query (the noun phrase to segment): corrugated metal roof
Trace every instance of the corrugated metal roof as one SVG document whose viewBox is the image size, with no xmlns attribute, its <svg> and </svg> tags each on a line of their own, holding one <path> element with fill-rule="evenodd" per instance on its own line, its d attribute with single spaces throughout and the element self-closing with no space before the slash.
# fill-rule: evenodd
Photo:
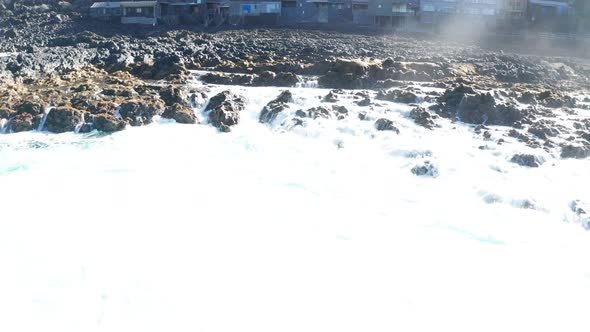
<svg viewBox="0 0 590 332">
<path fill-rule="evenodd" d="M 120 2 L 96 2 L 92 4 L 91 8 L 119 8 L 120 6 Z"/>
<path fill-rule="evenodd" d="M 144 7 L 155 6 L 157 3 L 157 1 L 127 1 L 123 2 L 120 2 L 121 6 L 124 7 Z"/>
<path fill-rule="evenodd" d="M 568 6 L 569 8 L 569 4 L 566 2 L 555 1 L 543 0 L 530 0 L 531 5 L 532 4 L 535 4 L 549 6 Z"/>
</svg>

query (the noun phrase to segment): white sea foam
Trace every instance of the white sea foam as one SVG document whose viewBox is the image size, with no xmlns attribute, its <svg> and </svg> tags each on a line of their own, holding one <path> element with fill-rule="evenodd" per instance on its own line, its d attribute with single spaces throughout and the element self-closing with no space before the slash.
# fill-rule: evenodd
<svg viewBox="0 0 590 332">
<path fill-rule="evenodd" d="M 182 125 L 163 120 L 145 127 L 133 128 L 111 135 L 22 133 L 0 136 L 0 201 L 3 207 L 0 222 L 0 306 L 2 331 L 404 331 L 588 331 L 587 311 L 590 304 L 590 234 L 577 224 L 569 205 L 572 200 L 590 201 L 590 160 L 561 160 L 550 153 L 541 153 L 547 161 L 539 168 L 530 169 L 508 162 L 513 152 L 536 152 L 508 138 L 501 147 L 478 136 L 467 126 L 441 121 L 441 128 L 431 131 L 416 126 L 406 116 L 411 107 L 386 103 L 369 114 L 370 121 L 360 121 L 356 115 L 361 109 L 348 100 L 341 101 L 352 113 L 344 120 L 319 119 L 291 129 L 282 125 L 296 110 L 318 105 L 326 89 L 292 89 L 295 103 L 270 126 L 258 122 L 259 111 L 282 90 L 275 88 L 213 87 L 211 94 L 228 88 L 244 94 L 249 100 L 239 125 L 225 135 L 206 125 Z M 438 167 L 438 177 L 417 177 L 409 170 L 427 160 Z M 402 134 L 375 131 L 373 124 L 377 117 L 394 119 Z M 492 128 L 492 135 L 500 137 L 502 128 Z M 535 208 L 520 208 L 526 200 Z"/>
</svg>

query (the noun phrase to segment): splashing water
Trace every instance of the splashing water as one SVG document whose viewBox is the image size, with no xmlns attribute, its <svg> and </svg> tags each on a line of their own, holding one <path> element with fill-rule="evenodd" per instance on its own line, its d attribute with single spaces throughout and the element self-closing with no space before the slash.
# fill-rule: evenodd
<svg viewBox="0 0 590 332">
<path fill-rule="evenodd" d="M 390 103 L 373 111 L 364 122 L 356 115 L 363 110 L 344 98 L 341 102 L 351 111 L 345 119 L 318 119 L 290 129 L 284 125 L 295 111 L 317 105 L 327 89 L 291 89 L 296 100 L 270 126 L 258 122 L 259 111 L 282 90 L 275 88 L 213 87 L 210 95 L 229 88 L 249 98 L 240 123 L 226 135 L 207 125 L 180 125 L 167 120 L 109 135 L 93 133 L 51 135 L 35 132 L 0 136 L 0 200 L 3 206 L 0 224 L 0 313 L 0 331 L 118 331 L 123 330 L 234 331 L 245 330 L 268 331 L 434 331 L 513 331 L 517 330 L 588 331 L 587 310 L 590 300 L 590 234 L 574 222 L 568 203 L 575 199 L 589 202 L 590 160 L 562 160 L 545 152 L 547 162 L 533 170 L 509 162 L 510 155 L 530 149 L 510 141 L 498 148 L 479 149 L 489 143 L 466 126 L 444 122 L 433 132 L 417 126 L 406 117 L 411 107 Z M 375 131 L 374 120 L 383 116 L 396 122 L 401 134 Z M 437 177 L 414 176 L 410 169 L 427 161 L 438 168 Z"/>
<path fill-rule="evenodd" d="M 49 114 L 54 107 L 47 107 L 41 120 L 37 129 L 37 131 L 43 131 L 43 130 L 45 126 L 46 121 Z"/>
<path fill-rule="evenodd" d="M 75 134 L 79 134 L 81 129 L 85 123 L 85 115 L 86 114 L 82 113 L 81 121 L 75 127 L 74 132 Z"/>
<path fill-rule="evenodd" d="M 0 119 L 0 134 L 2 134 L 6 133 L 8 124 L 8 120 L 6 119 Z"/>
<path fill-rule="evenodd" d="M 296 83 L 296 87 L 299 88 L 318 88 L 318 77 L 312 76 L 299 76 L 302 80 L 302 82 L 300 82 Z"/>
</svg>

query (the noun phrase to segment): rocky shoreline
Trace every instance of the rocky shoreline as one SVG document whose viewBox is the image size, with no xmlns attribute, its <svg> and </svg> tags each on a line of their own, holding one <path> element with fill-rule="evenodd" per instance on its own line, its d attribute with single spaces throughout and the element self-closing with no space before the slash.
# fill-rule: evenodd
<svg viewBox="0 0 590 332">
<path fill-rule="evenodd" d="M 198 79 L 206 84 L 221 85 L 296 87 L 313 76 L 319 88 L 332 89 L 315 109 L 301 111 L 295 122 L 320 117 L 340 117 L 338 99 L 345 95 L 355 99 L 355 104 L 369 112 L 383 101 L 415 105 L 409 116 L 419 125 L 434 131 L 440 118 L 472 124 L 476 134 L 489 135 L 489 126 L 507 127 L 506 135 L 534 148 L 549 149 L 560 148 L 562 158 L 585 158 L 590 156 L 590 64 L 583 58 L 525 55 L 485 49 L 473 45 L 395 35 L 359 34 L 306 30 L 274 29 L 233 30 L 213 32 L 175 31 L 116 31 L 116 27 L 106 27 L 103 32 L 74 11 L 36 10 L 24 11 L 17 12 L 3 11 L 0 18 L 0 78 L 3 82 L 0 94 L 0 129 L 4 133 L 43 130 L 55 133 L 100 131 L 111 132 L 151 123 L 158 116 L 189 124 L 200 122 L 194 109 L 204 109 L 207 122 L 225 132 L 239 122 L 239 113 L 245 102 L 244 97 L 227 92 L 212 96 L 206 87 L 191 87 L 188 83 L 198 74 Z M 270 121 L 288 104 L 289 96 L 280 96 L 261 111 L 261 122 Z M 376 124 L 377 130 L 392 130 L 396 126 L 382 121 Z M 535 159 L 516 157 L 516 162 L 534 165 Z M 72 32 L 86 28 L 94 31 Z"/>
</svg>

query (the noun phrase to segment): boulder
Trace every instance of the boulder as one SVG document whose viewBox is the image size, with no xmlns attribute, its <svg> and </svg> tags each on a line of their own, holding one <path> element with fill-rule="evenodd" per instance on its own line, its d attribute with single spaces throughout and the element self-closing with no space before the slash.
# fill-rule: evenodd
<svg viewBox="0 0 590 332">
<path fill-rule="evenodd" d="M 538 94 L 536 97 L 537 101 L 542 105 L 551 108 L 560 108 L 567 107 L 572 108 L 576 107 L 576 99 L 572 97 L 555 91 L 548 90 Z"/>
<path fill-rule="evenodd" d="M 51 132 L 56 133 L 73 132 L 76 128 L 76 126 L 84 122 L 84 116 L 82 111 L 75 109 L 67 107 L 58 107 L 51 110 L 47 115 L 44 128 L 40 129 L 46 129 Z"/>
<path fill-rule="evenodd" d="M 19 35 L 16 29 L 8 29 L 8 30 L 4 32 L 4 37 L 8 39 L 14 39 L 18 37 Z"/>
<path fill-rule="evenodd" d="M 318 83 L 320 87 L 333 88 L 352 89 L 362 87 L 366 84 L 366 80 L 368 76 L 370 66 L 366 63 L 358 60 L 338 59 L 331 64 L 329 71 L 318 79 Z"/>
<path fill-rule="evenodd" d="M 139 126 L 151 123 L 154 116 L 161 115 L 165 111 L 165 107 L 163 102 L 159 100 L 149 101 L 151 102 L 139 101 L 131 101 L 121 104 L 119 109 L 119 113 L 123 119 L 133 126 Z"/>
<path fill-rule="evenodd" d="M 100 131 L 108 133 L 113 132 L 119 131 L 125 129 L 126 125 L 126 122 L 118 118 L 111 114 L 103 113 L 97 115 L 93 117 L 92 122 L 93 120 L 93 128 Z"/>
<path fill-rule="evenodd" d="M 570 210 L 574 213 L 574 221 L 582 225 L 585 229 L 590 230 L 590 205 L 585 204 L 579 200 L 572 200 L 569 205 Z"/>
<path fill-rule="evenodd" d="M 251 84 L 255 86 L 265 86 L 288 87 L 292 87 L 301 81 L 299 77 L 293 73 L 289 72 L 283 72 L 277 73 L 270 71 L 263 71 L 254 77 Z"/>
<path fill-rule="evenodd" d="M 36 103 L 29 102 L 25 102 L 15 106 L 14 109 L 15 110 L 17 114 L 27 113 L 33 115 L 37 115 L 42 114 L 44 113 L 44 109 L 43 105 Z"/>
<path fill-rule="evenodd" d="M 525 119 L 526 114 L 526 110 L 521 110 L 512 104 L 497 104 L 493 96 L 488 93 L 483 94 L 478 94 L 473 96 L 467 95 L 460 104 L 458 108 L 458 117 L 464 122 L 474 124 L 501 125 L 502 126 L 514 126 L 521 121 Z"/>
<path fill-rule="evenodd" d="M 442 96 L 439 97 L 437 101 L 445 108 L 452 109 L 450 110 L 455 110 L 459 105 L 465 96 L 469 94 L 474 95 L 477 93 L 471 87 L 460 85 L 452 89 L 447 89 Z"/>
<path fill-rule="evenodd" d="M 276 75 L 274 72 L 270 71 L 264 71 L 260 73 L 255 77 L 252 82 L 252 85 L 257 86 L 273 86 L 275 81 Z"/>
<path fill-rule="evenodd" d="M 417 176 L 432 177 L 437 177 L 439 174 L 437 167 L 432 164 L 428 161 L 425 161 L 423 164 L 414 166 L 411 170 L 412 173 Z"/>
<path fill-rule="evenodd" d="M 375 128 L 379 131 L 392 131 L 398 134 L 400 133 L 399 129 L 395 126 L 394 122 L 388 119 L 383 118 L 379 118 L 375 123 Z"/>
<path fill-rule="evenodd" d="M 415 123 L 421 126 L 431 130 L 435 128 L 436 124 L 434 120 L 437 116 L 431 113 L 425 109 L 421 107 L 417 107 L 413 109 L 412 109 L 410 113 L 410 118 L 414 120 Z"/>
<path fill-rule="evenodd" d="M 383 100 L 392 102 L 408 104 L 413 103 L 417 103 L 418 99 L 417 95 L 410 91 L 394 89 L 394 90 L 385 91 L 381 91 L 377 94 L 376 99 Z"/>
<path fill-rule="evenodd" d="M 344 106 L 336 105 L 332 105 L 332 110 L 335 115 L 336 119 L 341 120 L 342 120 L 348 116 L 349 114 L 349 110 Z"/>
<path fill-rule="evenodd" d="M 16 133 L 36 129 L 34 122 L 34 116 L 28 113 L 23 113 L 17 115 L 8 122 L 8 132 Z"/>
<path fill-rule="evenodd" d="M 5 108 L 0 108 L 0 119 L 8 119 L 11 117 L 15 114 L 15 111 Z"/>
<path fill-rule="evenodd" d="M 187 105 L 188 98 L 181 88 L 170 85 L 159 91 L 160 98 L 163 100 L 166 106 L 173 106 L 174 104 L 178 104 Z"/>
<path fill-rule="evenodd" d="M 158 54 L 154 57 L 155 59 L 153 65 L 149 66 L 146 68 L 142 68 L 140 73 L 143 78 L 149 79 L 153 79 L 157 80 L 166 79 L 170 80 L 173 79 L 186 76 L 188 72 L 182 57 L 176 54 Z"/>
<path fill-rule="evenodd" d="M 332 90 L 325 96 L 322 99 L 323 102 L 332 103 L 334 103 L 338 101 L 338 93 L 337 95 L 336 91 Z"/>
<path fill-rule="evenodd" d="M 370 98 L 368 97 L 366 97 L 359 101 L 356 101 L 355 104 L 362 107 L 366 107 L 371 105 L 372 103 Z"/>
<path fill-rule="evenodd" d="M 198 122 L 193 110 L 185 105 L 178 103 L 176 103 L 171 106 L 166 107 L 166 109 L 162 115 L 163 118 L 174 119 L 177 123 L 188 124 L 194 124 Z"/>
<path fill-rule="evenodd" d="M 251 85 L 253 80 L 252 75 L 232 75 L 224 73 L 216 72 L 210 72 L 200 77 L 201 81 L 211 84 L 226 85 Z"/>
<path fill-rule="evenodd" d="M 590 145 L 588 144 L 581 145 L 565 144 L 566 145 L 562 145 L 561 156 L 561 158 L 568 159 L 568 158 L 583 159 L 589 157 L 590 157 Z"/>
<path fill-rule="evenodd" d="M 288 103 L 293 102 L 293 97 L 290 91 L 287 90 L 282 92 L 278 97 L 267 104 L 260 113 L 259 120 L 262 123 L 272 123 L 276 118 L 278 114 L 285 110 L 289 108 Z"/>
<path fill-rule="evenodd" d="M 510 162 L 515 163 L 521 166 L 528 167 L 538 167 L 544 162 L 543 159 L 534 155 L 528 154 L 514 154 L 510 160 Z"/>
<path fill-rule="evenodd" d="M 452 90 L 447 89 L 443 95 L 437 99 L 437 104 L 434 108 L 440 114 L 451 119 L 457 117 L 463 122 L 473 124 L 480 124 L 518 127 L 523 120 L 525 120 L 528 114 L 528 110 L 521 110 L 514 104 L 498 103 L 490 93 L 477 93 L 472 88 L 461 85 Z"/>
<path fill-rule="evenodd" d="M 534 123 L 529 127 L 527 131 L 531 134 L 536 136 L 542 139 L 547 139 L 550 137 L 557 137 L 561 132 L 557 129 L 558 125 L 553 121 L 546 120 L 542 119 Z"/>
<path fill-rule="evenodd" d="M 208 113 L 208 119 L 211 124 L 223 132 L 230 132 L 230 127 L 239 123 L 240 116 L 239 114 L 245 107 L 246 102 L 243 97 L 235 94 L 228 90 L 226 90 L 212 97 L 204 110 Z"/>
<path fill-rule="evenodd" d="M 296 113 L 297 116 L 303 118 L 319 119 L 318 118 L 330 119 L 332 116 L 331 112 L 326 108 L 321 106 L 317 107 L 315 107 L 305 110 L 298 110 Z"/>
<path fill-rule="evenodd" d="M 301 79 L 295 74 L 291 72 L 278 72 L 275 78 L 274 85 L 274 86 L 281 87 L 291 87 L 296 86 L 296 84 L 301 82 Z"/>
</svg>

